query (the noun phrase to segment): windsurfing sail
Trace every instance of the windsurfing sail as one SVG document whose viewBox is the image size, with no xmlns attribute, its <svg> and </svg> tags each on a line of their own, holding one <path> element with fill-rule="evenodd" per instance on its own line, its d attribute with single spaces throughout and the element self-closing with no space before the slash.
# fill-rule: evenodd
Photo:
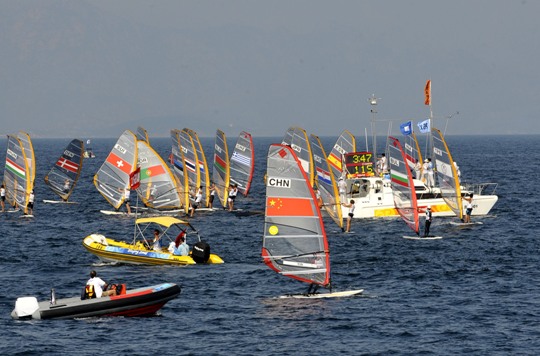
<svg viewBox="0 0 540 356">
<path fill-rule="evenodd" d="M 25 155 L 28 165 L 28 174 L 29 172 L 28 178 L 30 181 L 30 185 L 33 190 L 34 185 L 36 172 L 35 161 L 34 151 L 32 142 L 30 137 L 28 133 L 21 131 L 20 130 L 17 136 L 21 142 L 24 149 Z"/>
<path fill-rule="evenodd" d="M 224 132 L 218 129 L 216 135 L 214 149 L 214 155 L 212 179 L 215 186 L 215 192 L 224 208 L 227 206 L 228 192 L 230 181 L 230 173 L 228 148 L 226 140 L 226 136 Z"/>
<path fill-rule="evenodd" d="M 179 195 L 181 203 L 185 210 L 186 214 L 189 212 L 189 186 L 188 175 L 184 173 L 185 160 L 180 139 L 180 131 L 174 128 L 171 132 L 171 138 L 172 142 L 171 155 L 170 159 L 171 161 L 172 171 L 175 177 L 179 191 Z"/>
<path fill-rule="evenodd" d="M 405 144 L 401 147 L 404 149 L 405 156 L 407 160 L 407 163 L 412 172 L 415 172 L 415 167 L 418 162 L 421 168 L 423 160 L 421 152 L 416 135 L 414 132 L 409 135 L 406 135 L 404 139 Z M 421 179 L 421 177 L 414 177 L 417 179 Z"/>
<path fill-rule="evenodd" d="M 313 159 L 310 145 L 307 133 L 304 129 L 297 127 L 290 127 L 287 131 L 281 143 L 292 147 L 301 163 L 302 167 L 305 171 L 308 177 L 308 179 L 312 187 L 314 183 L 314 170 Z"/>
<path fill-rule="evenodd" d="M 140 125 L 137 129 L 137 131 L 136 135 L 138 140 L 140 140 L 144 141 L 148 144 L 150 144 L 149 139 L 149 137 L 147 131 L 142 127 Z"/>
<path fill-rule="evenodd" d="M 330 282 L 330 270 L 329 249 L 323 222 L 309 179 L 292 147 L 273 143 L 269 148 L 267 160 L 266 203 L 262 255 L 265 264 L 273 270 L 282 275 L 305 282 L 324 286 L 328 286 Z"/>
<path fill-rule="evenodd" d="M 316 172 L 316 184 L 323 203 L 323 207 L 329 215 L 336 223 L 340 228 L 343 228 L 343 221 L 341 204 L 338 190 L 333 171 L 330 167 L 329 160 L 326 159 L 326 155 L 324 149 L 318 136 L 311 134 L 310 137 L 311 145 Z"/>
<path fill-rule="evenodd" d="M 246 196 L 247 196 L 251 185 L 254 169 L 254 150 L 252 136 L 243 130 L 239 135 L 230 159 L 230 182 L 237 184 L 239 192 Z"/>
<path fill-rule="evenodd" d="M 84 147 L 84 142 L 78 139 L 73 139 L 67 146 L 63 152 L 49 172 L 44 178 L 46 185 L 64 201 L 68 201 L 80 176 L 83 163 Z"/>
<path fill-rule="evenodd" d="M 124 194 L 126 188 L 130 188 L 130 175 L 137 167 L 137 161 L 138 153 L 136 136 L 130 130 L 126 130 L 119 138 L 104 162 L 94 177 L 93 181 L 96 188 L 109 203 L 116 209 L 120 208 L 125 199 Z"/>
<path fill-rule="evenodd" d="M 395 206 L 399 214 L 407 225 L 418 235 L 420 230 L 419 215 L 416 193 L 411 170 L 408 165 L 406 155 L 398 139 L 389 136 L 387 145 L 389 158 L 388 156 L 391 179 L 392 192 Z"/>
<path fill-rule="evenodd" d="M 180 147 L 183 153 L 184 161 L 184 174 L 188 173 L 187 174 L 188 178 L 188 184 L 185 188 L 191 196 L 195 196 L 196 190 L 200 185 L 200 171 L 198 168 L 198 158 L 196 149 L 195 144 L 193 140 L 187 131 L 183 130 L 178 132 L 179 140 L 181 146 Z"/>
<path fill-rule="evenodd" d="M 31 184 L 29 161 L 26 157 L 24 143 L 16 136 L 12 135 L 8 135 L 5 170 L 4 171 L 4 185 L 6 193 L 6 199 L 10 205 L 23 210 L 26 215 L 27 212 L 27 208 L 29 196 L 33 188 Z"/>
<path fill-rule="evenodd" d="M 344 130 L 340 135 L 337 140 L 327 158 L 333 173 L 335 179 L 339 179 L 339 177 L 345 178 L 343 166 L 343 160 L 346 153 L 356 152 L 356 146 L 355 137 L 348 130 Z"/>
<path fill-rule="evenodd" d="M 180 193 L 177 182 L 169 168 L 163 160 L 147 142 L 142 140 L 137 140 L 138 154 L 138 162 L 140 169 L 140 184 L 136 191 L 143 202 L 146 206 L 157 209 L 172 209 L 179 208 L 182 204 L 180 198 Z"/>
<path fill-rule="evenodd" d="M 208 206 L 209 202 L 208 198 L 210 193 L 209 189 L 210 187 L 210 177 L 207 162 L 202 145 L 198 136 L 196 132 L 188 128 L 184 128 L 183 131 L 187 132 L 192 139 L 194 143 L 196 151 L 198 162 L 198 166 L 200 178 L 200 186 L 202 186 L 203 196 L 203 201 L 205 202 L 205 206 Z"/>
<path fill-rule="evenodd" d="M 446 203 L 459 219 L 463 219 L 463 207 L 460 184 L 458 174 L 452 157 L 443 135 L 438 129 L 432 128 L 432 133 L 433 153 L 435 164 L 437 178 L 442 197 Z"/>
</svg>

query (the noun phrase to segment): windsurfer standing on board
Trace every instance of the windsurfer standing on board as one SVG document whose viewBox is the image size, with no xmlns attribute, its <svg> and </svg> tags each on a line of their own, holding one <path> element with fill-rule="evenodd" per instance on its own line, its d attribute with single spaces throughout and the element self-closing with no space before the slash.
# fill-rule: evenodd
<svg viewBox="0 0 540 356">
<path fill-rule="evenodd" d="M 350 232 L 351 226 L 351 222 L 354 215 L 355 205 L 355 201 L 352 199 L 351 199 L 349 204 L 345 203 L 342 203 L 342 205 L 349 208 L 349 212 L 347 218 L 347 223 L 346 227 L 345 232 Z"/>
<path fill-rule="evenodd" d="M 127 187 L 123 189 L 121 187 L 118 191 L 123 192 L 124 197 L 124 201 L 126 208 L 128 216 L 129 215 L 131 214 L 130 201 L 130 189 L 131 188 Z"/>
<path fill-rule="evenodd" d="M 432 215 L 431 206 L 428 205 L 425 212 L 425 218 L 424 233 L 423 237 L 428 237 L 429 235 L 430 227 L 432 220 Z"/>
<path fill-rule="evenodd" d="M 470 193 L 468 197 L 466 196 L 462 198 L 467 201 L 466 212 L 463 223 L 471 223 L 471 222 L 470 218 L 472 213 L 473 207 L 473 193 Z"/>
</svg>

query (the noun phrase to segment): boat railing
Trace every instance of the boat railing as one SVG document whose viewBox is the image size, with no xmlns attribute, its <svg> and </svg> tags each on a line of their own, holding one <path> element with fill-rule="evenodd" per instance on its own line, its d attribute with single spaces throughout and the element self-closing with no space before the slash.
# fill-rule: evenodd
<svg viewBox="0 0 540 356">
<path fill-rule="evenodd" d="M 474 193 L 476 195 L 493 195 L 495 194 L 498 183 L 478 183 L 474 184 L 466 183 L 463 186 L 465 191 Z"/>
</svg>

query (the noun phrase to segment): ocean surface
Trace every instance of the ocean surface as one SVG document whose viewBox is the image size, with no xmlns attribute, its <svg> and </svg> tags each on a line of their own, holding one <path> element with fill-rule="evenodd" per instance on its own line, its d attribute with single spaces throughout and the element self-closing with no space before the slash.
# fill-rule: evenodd
<svg viewBox="0 0 540 356">
<path fill-rule="evenodd" d="M 316 354 L 373 355 L 462 354 L 493 355 L 540 355 L 540 207 L 540 190 L 537 177 L 540 165 L 540 136 L 448 136 L 447 142 L 466 182 L 496 182 L 499 199 L 489 216 L 472 218 L 484 224 L 465 228 L 452 225 L 449 218 L 434 218 L 432 232 L 444 236 L 442 240 L 417 241 L 402 239 L 409 230 L 399 219 L 353 220 L 352 234 L 343 234 L 330 219 L 325 219 L 331 253 L 332 280 L 335 290 L 364 289 L 364 296 L 344 299 L 312 300 L 277 299 L 281 294 L 305 292 L 306 286 L 300 282 L 277 275 L 263 264 L 260 255 L 262 245 L 263 215 L 243 217 L 224 211 L 197 214 L 190 220 L 226 264 L 183 267 L 139 266 L 104 264 L 82 247 L 83 237 L 96 232 L 119 239 L 129 239 L 133 232 L 133 218 L 104 216 L 99 209 L 112 209 L 92 184 L 92 179 L 117 139 L 96 139 L 91 142 L 97 158 L 85 160 L 81 178 L 71 199 L 79 205 L 43 204 L 41 199 L 57 199 L 42 180 L 71 139 L 33 139 L 37 165 L 35 219 L 22 218 L 16 213 L 0 214 L 3 246 L 0 256 L 0 355 L 51 355 L 67 354 L 90 355 L 202 354 L 207 355 L 307 355 Z M 34 295 L 40 300 L 49 298 L 51 288 L 55 288 L 57 298 L 78 295 L 93 268 L 105 281 L 126 283 L 129 288 L 171 281 L 182 286 L 182 293 L 163 307 L 157 317 L 16 321 L 10 318 L 17 297 Z M 238 197 L 236 207 L 251 211 L 264 211 L 264 175 L 268 145 L 281 139 L 255 138 L 257 168 L 250 197 Z M 151 139 L 151 144 L 164 158 L 170 153 L 170 140 L 166 138 Z M 213 138 L 202 139 L 208 160 L 212 157 Z M 6 139 L 0 141 L 0 161 L 5 163 Z M 322 138 L 327 150 L 336 138 Z M 229 137 L 230 147 L 237 137 Z"/>
</svg>

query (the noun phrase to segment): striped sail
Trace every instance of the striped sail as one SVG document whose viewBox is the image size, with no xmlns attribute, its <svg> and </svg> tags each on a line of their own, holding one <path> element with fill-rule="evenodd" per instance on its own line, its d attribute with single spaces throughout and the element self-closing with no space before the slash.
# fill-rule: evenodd
<svg viewBox="0 0 540 356">
<path fill-rule="evenodd" d="M 249 133 L 242 131 L 239 135 L 230 159 L 230 182 L 238 185 L 238 190 L 245 196 L 247 196 L 251 185 L 254 169 L 254 151 L 252 137 Z"/>
<path fill-rule="evenodd" d="M 184 188 L 186 188 L 191 195 L 194 195 L 201 182 L 200 175 L 200 171 L 198 167 L 198 160 L 197 151 L 193 140 L 187 131 L 183 130 L 178 133 L 180 139 L 181 149 L 183 153 L 184 159 L 184 175 L 187 171 L 188 181 L 188 186 Z"/>
<path fill-rule="evenodd" d="M 432 128 L 433 152 L 433 156 L 435 165 L 438 184 L 441 191 L 441 195 L 451 210 L 455 213 L 458 218 L 463 218 L 463 206 L 459 178 L 455 167 L 453 163 L 454 162 L 442 133 L 437 128 Z"/>
<path fill-rule="evenodd" d="M 137 129 L 136 135 L 138 140 L 140 140 L 144 141 L 148 144 L 150 144 L 149 139 L 149 137 L 147 131 L 143 127 L 139 126 Z"/>
<path fill-rule="evenodd" d="M 344 130 L 340 135 L 337 140 L 329 154 L 327 158 L 335 178 L 338 179 L 343 176 L 345 178 L 343 174 L 343 166 L 342 164 L 344 155 L 352 152 L 356 152 L 356 146 L 355 137 L 348 130 Z"/>
<path fill-rule="evenodd" d="M 223 207 L 227 207 L 228 190 L 230 182 L 230 171 L 228 150 L 225 133 L 218 129 L 216 135 L 214 149 L 214 155 L 212 179 L 215 185 L 215 191 Z"/>
<path fill-rule="evenodd" d="M 138 154 L 138 162 L 140 169 L 140 184 L 137 190 L 138 195 L 146 206 L 157 209 L 173 209 L 178 208 L 182 205 L 181 202 L 177 182 L 169 168 L 159 155 L 155 151 L 146 141 L 137 140 Z"/>
<path fill-rule="evenodd" d="M 318 207 L 315 196 L 307 175 L 293 149 L 287 145 L 274 144 L 269 147 L 267 162 L 266 203 L 262 255 L 264 263 L 273 270 L 282 275 L 308 283 L 312 283 L 327 286 L 330 281 L 330 272 L 329 249 L 321 213 Z"/>
<path fill-rule="evenodd" d="M 423 160 L 420 148 L 415 133 L 411 133 L 410 135 L 405 136 L 404 141 L 403 149 L 407 160 L 407 163 L 412 172 L 415 172 L 415 166 L 417 161 L 422 165 Z M 421 179 L 421 177 L 414 177 L 418 179 Z"/>
<path fill-rule="evenodd" d="M 388 166 L 390 170 L 392 191 L 395 206 L 399 214 L 407 225 L 419 236 L 419 214 L 418 210 L 416 192 L 411 171 L 407 163 L 406 155 L 399 141 L 393 137 L 388 137 L 387 148 L 388 146 Z"/>
<path fill-rule="evenodd" d="M 61 197 L 63 201 L 68 201 L 80 176 L 83 163 L 84 144 L 82 140 L 77 139 L 73 139 L 67 146 L 44 179 L 47 186 L 56 194 Z"/>
<path fill-rule="evenodd" d="M 29 163 L 26 156 L 23 142 L 17 137 L 13 135 L 8 135 L 6 158 L 6 162 L 4 172 L 4 179 L 3 183 L 6 191 L 6 199 L 9 204 L 15 208 L 19 208 L 23 210 L 26 215 L 29 195 L 33 188 L 31 185 Z"/>
<path fill-rule="evenodd" d="M 200 177 L 200 184 L 202 187 L 203 197 L 203 201 L 206 207 L 209 203 L 208 198 L 209 198 L 210 178 L 207 162 L 203 148 L 199 138 L 196 132 L 185 127 L 182 131 L 186 131 L 192 139 L 195 145 L 198 161 L 198 165 Z"/>
<path fill-rule="evenodd" d="M 173 175 L 174 175 L 179 192 L 181 206 L 183 206 L 187 215 L 189 211 L 189 185 L 188 176 L 183 174 L 183 167 L 185 166 L 184 159 L 184 155 L 182 150 L 182 146 L 180 142 L 180 131 L 174 128 L 171 132 L 171 154 L 170 161 Z"/>
<path fill-rule="evenodd" d="M 24 149 L 28 167 L 30 186 L 33 190 L 34 186 L 35 178 L 36 173 L 35 160 L 33 145 L 30 137 L 28 133 L 21 131 L 20 130 L 17 136 L 21 142 Z"/>
<path fill-rule="evenodd" d="M 289 145 L 295 152 L 300 162 L 308 177 L 308 179 L 312 187 L 314 183 L 314 167 L 312 154 L 310 144 L 307 133 L 304 129 L 297 127 L 290 127 L 286 133 L 282 141 L 282 144 Z"/>
<path fill-rule="evenodd" d="M 93 181 L 96 188 L 109 203 L 117 210 L 125 200 L 124 195 L 125 189 L 130 187 L 130 174 L 136 169 L 137 159 L 137 138 L 130 130 L 126 130 L 119 138 L 104 162 L 94 177 Z"/>
<path fill-rule="evenodd" d="M 323 203 L 324 208 L 329 215 L 336 223 L 341 228 L 343 228 L 343 219 L 340 199 L 337 186 L 333 172 L 327 159 L 324 149 L 318 136 L 312 134 L 310 137 L 311 145 L 316 172 L 316 179 L 315 181 Z"/>
</svg>

